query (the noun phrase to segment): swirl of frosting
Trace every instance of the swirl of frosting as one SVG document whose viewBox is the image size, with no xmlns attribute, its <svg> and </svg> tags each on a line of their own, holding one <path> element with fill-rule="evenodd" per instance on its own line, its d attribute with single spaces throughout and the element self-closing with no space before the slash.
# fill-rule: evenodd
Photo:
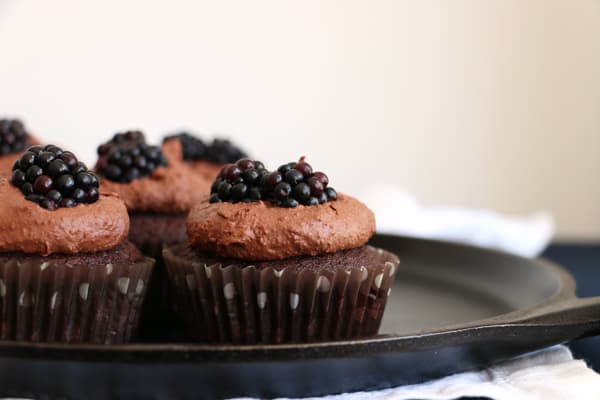
<svg viewBox="0 0 600 400">
<path fill-rule="evenodd" d="M 375 219 L 373 214 L 364 204 L 349 196 L 340 194 L 337 201 L 329 202 L 315 206 L 299 206 L 295 208 L 282 208 L 267 202 L 239 203 L 210 203 L 206 200 L 194 207 L 189 214 L 187 221 L 188 239 L 190 246 L 202 252 L 224 258 L 231 258 L 247 260 L 273 260 L 305 255 L 314 256 L 359 247 L 366 244 L 375 231 Z"/>
<path fill-rule="evenodd" d="M 156 168 L 150 176 L 134 180 L 128 183 L 113 182 L 107 179 L 102 179 L 100 187 L 105 190 L 118 193 L 125 203 L 129 212 L 151 212 L 173 214 L 187 213 L 192 207 L 209 194 L 211 182 L 204 177 L 196 173 L 183 161 L 181 145 L 178 140 L 169 140 L 162 146 L 162 150 L 169 162 L 168 166 Z"/>
<path fill-rule="evenodd" d="M 45 256 L 60 253 L 64 254 L 91 253 L 111 249 L 123 242 L 127 237 L 129 229 L 129 218 L 124 204 L 114 193 L 101 193 L 99 201 L 89 204 L 81 204 L 72 208 L 60 208 L 54 211 L 48 211 L 32 201 L 26 200 L 22 193 L 5 178 L 0 178 L 0 195 L 2 202 L 0 209 L 0 252 L 21 252 Z"/>
</svg>

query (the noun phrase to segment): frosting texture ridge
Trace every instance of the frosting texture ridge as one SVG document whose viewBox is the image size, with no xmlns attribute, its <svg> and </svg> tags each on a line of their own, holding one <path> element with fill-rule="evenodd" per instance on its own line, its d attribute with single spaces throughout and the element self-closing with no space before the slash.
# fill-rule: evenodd
<svg viewBox="0 0 600 400">
<path fill-rule="evenodd" d="M 366 244 L 375 231 L 375 219 L 373 213 L 361 202 L 349 196 L 340 194 L 337 201 L 324 203 L 317 206 L 299 206 L 292 209 L 279 207 L 264 201 L 249 203 L 209 203 L 207 198 L 191 210 L 187 220 L 188 239 L 190 246 L 200 251 L 220 257 L 249 260 L 273 260 L 305 255 L 311 256 L 355 248 Z"/>
</svg>

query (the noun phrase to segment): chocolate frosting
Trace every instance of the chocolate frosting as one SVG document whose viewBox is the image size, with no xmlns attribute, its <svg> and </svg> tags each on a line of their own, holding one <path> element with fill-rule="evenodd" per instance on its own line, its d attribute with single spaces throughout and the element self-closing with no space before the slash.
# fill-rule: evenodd
<svg viewBox="0 0 600 400">
<path fill-rule="evenodd" d="M 199 160 L 201 161 L 195 161 L 189 162 L 190 167 L 196 172 L 211 182 L 215 180 L 219 174 L 221 170 L 226 164 L 216 164 L 209 161 Z"/>
<path fill-rule="evenodd" d="M 12 168 L 16 160 L 20 158 L 23 153 L 19 152 L 20 153 L 15 153 L 7 154 L 3 156 L 0 156 L 0 176 L 8 177 L 12 175 Z"/>
<path fill-rule="evenodd" d="M 169 163 L 168 167 L 157 167 L 150 176 L 138 179 L 128 183 L 113 182 L 107 179 L 102 179 L 100 188 L 109 191 L 118 193 L 125 203 L 130 212 L 151 212 L 173 214 L 187 213 L 192 207 L 209 194 L 212 182 L 193 171 L 191 167 L 183 161 L 180 141 L 170 140 L 164 143 L 162 150 Z"/>
<path fill-rule="evenodd" d="M 273 260 L 305 255 L 312 256 L 360 247 L 366 243 L 375 231 L 375 219 L 373 213 L 362 203 L 350 196 L 339 194 L 337 201 L 328 202 L 317 206 L 299 206 L 295 208 L 282 208 L 267 202 L 237 203 L 209 203 L 207 199 L 193 208 L 187 218 L 188 241 L 190 246 L 201 252 L 219 257 L 249 260 Z"/>
<path fill-rule="evenodd" d="M 46 256 L 52 254 L 61 253 L 66 254 L 89 253 L 107 250 L 113 248 L 121 243 L 126 239 L 129 228 L 129 220 L 125 204 L 113 193 L 101 193 L 99 200 L 91 204 L 80 204 L 72 208 L 62 208 L 52 211 L 46 210 L 35 203 L 25 199 L 24 195 L 5 178 L 0 177 L 0 196 L 2 203 L 0 210 L 0 252 L 21 252 Z"/>
</svg>

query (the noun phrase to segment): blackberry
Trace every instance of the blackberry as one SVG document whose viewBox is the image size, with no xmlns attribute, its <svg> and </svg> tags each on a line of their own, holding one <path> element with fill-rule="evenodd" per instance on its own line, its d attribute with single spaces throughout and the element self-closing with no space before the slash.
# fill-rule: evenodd
<svg viewBox="0 0 600 400">
<path fill-rule="evenodd" d="M 78 161 L 75 155 L 54 145 L 48 145 L 43 147 L 39 146 L 30 147 L 13 165 L 12 184 L 21 190 L 27 200 L 32 201 L 51 211 L 61 207 L 70 208 L 80 203 L 92 203 L 98 200 L 99 196 L 98 188 L 99 184 L 97 176 L 82 163 Z"/>
<path fill-rule="evenodd" d="M 150 175 L 158 166 L 167 166 L 167 160 L 161 151 L 159 147 L 141 143 L 133 144 L 131 143 L 122 147 L 116 147 L 106 154 L 104 162 L 97 164 L 96 168 L 99 174 L 111 181 L 125 183 Z"/>
<path fill-rule="evenodd" d="M 183 159 L 187 161 L 195 161 L 205 159 L 207 151 L 209 147 L 204 141 L 199 138 L 192 135 L 186 132 L 168 136 L 164 138 L 163 143 L 169 140 L 176 139 L 180 140 L 183 154 Z"/>
<path fill-rule="evenodd" d="M 108 155 L 112 150 L 118 147 L 130 147 L 135 145 L 147 143 L 146 142 L 144 134 L 140 131 L 128 131 L 120 133 L 116 133 L 111 140 L 101 145 L 97 148 L 97 152 L 100 157 Z"/>
<path fill-rule="evenodd" d="M 106 169 L 107 164 L 107 158 L 110 153 L 118 149 L 134 147 L 140 144 L 145 144 L 146 140 L 144 134 L 140 131 L 124 131 L 126 132 L 117 133 L 108 141 L 97 147 L 98 160 L 95 167 L 96 170 Z"/>
<path fill-rule="evenodd" d="M 28 135 L 23 123 L 19 120 L 13 119 L 0 119 L 0 155 L 22 152 L 27 145 Z"/>
<path fill-rule="evenodd" d="M 275 171 L 270 172 L 265 169 L 262 163 L 243 158 L 236 163 L 225 165 L 211 187 L 210 203 L 225 201 L 234 203 L 241 202 L 249 202 L 263 200 L 268 201 L 278 206 L 289 208 L 293 208 L 299 205 L 313 206 L 337 200 L 337 193 L 334 188 L 328 186 L 329 182 L 327 175 L 322 172 L 314 172 L 310 164 L 306 163 L 303 156 L 299 162 L 288 163 L 281 166 Z"/>
<path fill-rule="evenodd" d="M 198 161 L 203 160 L 218 164 L 234 163 L 239 160 L 247 158 L 247 154 L 228 140 L 220 139 L 214 139 L 211 143 L 205 142 L 199 138 L 188 133 L 185 132 L 165 137 L 164 141 L 175 139 L 180 140 L 182 147 L 183 155 L 183 159 L 187 161 Z"/>
<path fill-rule="evenodd" d="M 205 157 L 208 161 L 219 164 L 236 162 L 234 161 L 242 159 L 247 158 L 247 154 L 245 152 L 228 140 L 224 139 L 214 139 L 210 145 L 208 149 Z"/>
<path fill-rule="evenodd" d="M 241 159 L 235 163 L 224 166 L 219 175 L 212 185 L 211 190 L 210 203 L 223 202 L 221 201 L 234 203 L 241 202 L 252 202 L 262 200 L 261 182 L 269 173 L 261 162 L 247 159 Z"/>
<path fill-rule="evenodd" d="M 263 198 L 281 207 L 293 208 L 301 204 L 307 206 L 311 206 L 337 200 L 337 194 L 334 188 L 328 187 L 329 181 L 327 175 L 322 172 L 314 172 L 311 166 L 302 157 L 299 162 L 293 162 L 281 165 L 276 171 L 269 174 L 262 180 L 261 185 Z"/>
</svg>

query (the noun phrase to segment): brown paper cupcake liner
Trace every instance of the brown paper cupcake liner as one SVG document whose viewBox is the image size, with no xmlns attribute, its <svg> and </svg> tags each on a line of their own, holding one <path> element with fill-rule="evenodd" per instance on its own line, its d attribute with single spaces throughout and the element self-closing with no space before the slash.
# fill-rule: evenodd
<svg viewBox="0 0 600 400">
<path fill-rule="evenodd" d="M 378 330 L 397 270 L 399 259 L 385 250 L 369 247 L 368 251 L 377 252 L 376 263 L 372 265 L 351 265 L 342 269 L 299 269 L 290 266 L 258 268 L 253 265 L 222 265 L 209 259 L 181 257 L 174 254 L 173 247 L 168 247 L 163 253 L 178 310 L 184 317 L 195 340 L 211 343 L 228 343 L 241 344 L 303 342 L 346 339 L 376 335 Z"/>
<path fill-rule="evenodd" d="M 128 342 L 136 331 L 145 294 L 153 266 L 154 260 L 148 258 L 131 265 L 112 264 L 96 265 L 73 265 L 51 261 L 20 261 L 15 258 L 0 264 L 0 339 L 41 342 L 115 344 Z"/>
</svg>

